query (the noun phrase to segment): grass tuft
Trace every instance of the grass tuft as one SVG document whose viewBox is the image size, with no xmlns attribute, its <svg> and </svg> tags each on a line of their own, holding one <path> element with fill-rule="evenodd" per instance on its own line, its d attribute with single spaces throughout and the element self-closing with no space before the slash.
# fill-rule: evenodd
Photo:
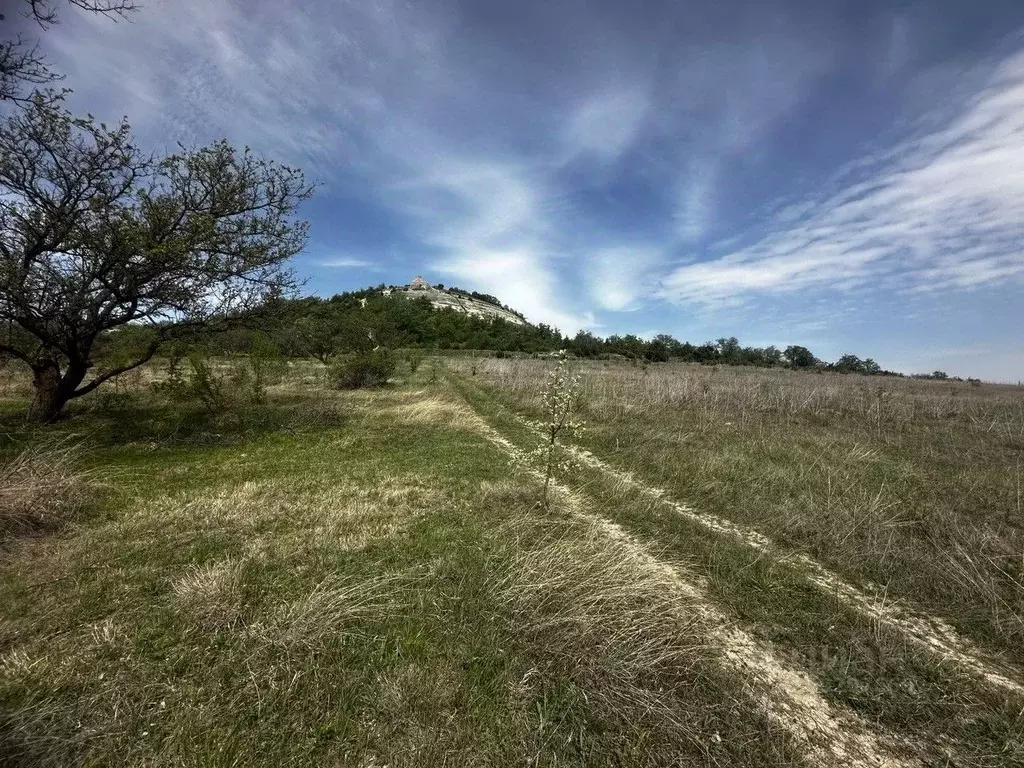
<svg viewBox="0 0 1024 768">
<path fill-rule="evenodd" d="M 51 440 L 28 447 L 0 469 L 0 537 L 56 529 L 73 519 L 94 496 L 95 486 L 93 475 L 80 468 L 81 449 L 79 445 L 65 440 Z"/>
</svg>

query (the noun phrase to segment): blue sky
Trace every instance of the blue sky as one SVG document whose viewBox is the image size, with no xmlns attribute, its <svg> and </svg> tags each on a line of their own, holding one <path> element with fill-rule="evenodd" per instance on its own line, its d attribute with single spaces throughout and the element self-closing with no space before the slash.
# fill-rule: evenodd
<svg viewBox="0 0 1024 768">
<path fill-rule="evenodd" d="M 312 223 L 310 246 L 295 264 L 311 290 L 325 295 L 370 284 L 408 282 L 413 275 L 494 294 L 529 317 L 571 333 L 583 327 L 601 334 L 667 332 L 695 342 L 733 334 L 749 345 L 802 343 L 827 360 L 850 351 L 901 371 L 934 370 L 1012 381 L 1024 378 L 1024 4 L 1020 0 L 623 2 L 478 2 L 149 0 L 130 23 L 113 23 L 69 10 L 44 38 L 44 48 L 75 90 L 72 106 L 109 120 L 126 114 L 142 139 L 156 150 L 225 137 L 302 168 L 322 186 L 304 212 Z"/>
</svg>

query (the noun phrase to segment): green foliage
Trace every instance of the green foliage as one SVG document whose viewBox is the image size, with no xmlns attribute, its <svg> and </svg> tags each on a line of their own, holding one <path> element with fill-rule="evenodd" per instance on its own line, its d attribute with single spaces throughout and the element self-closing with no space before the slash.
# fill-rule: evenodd
<svg viewBox="0 0 1024 768">
<path fill-rule="evenodd" d="M 336 387 L 340 389 L 353 389 L 384 386 L 395 372 L 396 366 L 395 357 L 391 351 L 384 348 L 379 348 L 374 350 L 349 353 L 337 361 L 330 369 L 330 375 Z"/>
<path fill-rule="evenodd" d="M 792 368 L 810 368 L 815 366 L 818 362 L 817 358 L 812 354 L 810 350 L 802 346 L 795 345 L 787 347 L 782 356 Z"/>
<path fill-rule="evenodd" d="M 843 373 L 859 373 L 864 372 L 864 364 L 857 355 L 849 354 L 843 354 L 832 366 L 834 370 Z"/>
<path fill-rule="evenodd" d="M 416 373 L 420 366 L 423 360 L 423 354 L 421 350 L 417 349 L 409 349 L 405 351 L 404 357 L 409 369 L 411 375 Z"/>
<path fill-rule="evenodd" d="M 68 403 L 151 359 L 162 344 L 194 329 L 254 316 L 253 310 L 296 288 L 296 280 L 284 263 L 304 247 L 307 225 L 295 219 L 296 208 L 311 192 L 300 171 L 259 158 L 248 149 L 239 150 L 224 142 L 164 157 L 150 155 L 138 148 L 126 119 L 110 128 L 90 117 L 76 118 L 64 108 L 62 95 L 36 95 L 25 108 L 10 112 L 0 124 L 0 224 L 6 239 L 0 254 L 0 321 L 11 330 L 0 342 L 1 350 L 32 368 L 36 397 L 31 413 L 37 421 L 53 422 Z"/>
<path fill-rule="evenodd" d="M 410 298 L 404 295 L 384 295 L 382 286 L 336 295 L 327 300 L 314 297 L 279 302 L 283 312 L 267 329 L 285 356 L 313 357 L 329 365 L 336 356 L 380 348 L 418 350 L 481 351 L 513 356 L 534 356 L 562 351 L 577 358 L 619 358 L 650 363 L 677 361 L 716 365 L 750 366 L 767 368 L 786 367 L 798 370 L 828 370 L 878 375 L 899 375 L 882 369 L 874 360 L 848 355 L 831 365 L 818 359 L 806 346 L 791 345 L 784 348 L 743 346 L 736 337 L 725 337 L 699 344 L 681 341 L 668 334 L 659 334 L 648 340 L 633 334 L 614 334 L 604 338 L 582 330 L 567 338 L 556 329 L 543 324 L 515 324 L 501 318 L 480 317 L 449 309 L 436 309 L 426 297 Z M 249 349 L 250 344 L 225 336 L 210 340 L 212 351 L 229 354 Z M 502 306 L 496 297 L 448 288 L 449 293 L 462 294 Z"/>
<path fill-rule="evenodd" d="M 191 369 L 191 376 L 187 386 L 189 393 L 195 397 L 211 415 L 220 415 L 226 412 L 231 404 L 231 394 L 227 377 L 223 372 L 217 371 L 207 358 L 195 350 L 188 358 L 188 362 Z"/>
<path fill-rule="evenodd" d="M 174 401 L 183 402 L 191 401 L 198 402 L 209 415 L 215 417 L 233 416 L 241 419 L 249 408 L 267 402 L 267 385 L 279 382 L 287 371 L 287 364 L 268 338 L 247 356 L 216 362 L 212 361 L 202 349 L 192 349 L 186 356 L 190 375 L 185 378 L 179 357 L 168 358 L 168 376 L 154 388 Z"/>
<path fill-rule="evenodd" d="M 254 402 L 263 403 L 266 399 L 266 386 L 280 382 L 287 370 L 287 363 L 282 356 L 279 346 L 269 337 L 264 334 L 258 334 L 254 340 L 248 356 L 248 364 L 252 373 L 252 395 Z"/>
<path fill-rule="evenodd" d="M 184 365 L 187 361 L 189 353 L 188 346 L 181 342 L 172 342 L 165 347 L 163 351 L 166 362 L 166 368 L 163 378 L 153 382 L 153 390 L 165 395 L 174 400 L 186 399 L 188 395 L 188 383 L 185 378 L 184 371 Z"/>
</svg>

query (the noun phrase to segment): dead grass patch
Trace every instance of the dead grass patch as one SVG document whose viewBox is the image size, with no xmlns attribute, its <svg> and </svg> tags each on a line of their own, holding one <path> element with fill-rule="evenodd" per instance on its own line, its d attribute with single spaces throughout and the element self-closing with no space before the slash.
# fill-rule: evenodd
<svg viewBox="0 0 1024 768">
<path fill-rule="evenodd" d="M 230 628 L 241 620 L 244 610 L 244 585 L 245 561 L 229 559 L 200 566 L 194 566 L 173 583 L 173 600 L 176 610 L 191 620 L 198 622 L 203 628 L 213 630 Z"/>
<path fill-rule="evenodd" d="M 582 442 L 617 471 L 629 470 L 639 481 L 693 504 L 700 512 L 807 554 L 854 585 L 878 584 L 884 593 L 951 621 L 963 635 L 1024 664 L 1024 573 L 1020 450 L 1024 445 L 1024 390 L 1018 387 L 756 369 L 675 364 L 641 367 L 582 361 L 585 414 L 591 429 Z M 473 383 L 492 388 L 526 417 L 537 414 L 548 363 L 526 360 L 484 360 Z"/>
<path fill-rule="evenodd" d="M 0 469 L 0 537 L 9 535 L 59 527 L 69 521 L 88 504 L 95 494 L 96 482 L 94 474 L 81 469 L 80 464 L 82 450 L 79 445 L 66 441 L 48 441 L 27 448 Z"/>
<path fill-rule="evenodd" d="M 271 645 L 293 649 L 304 648 L 308 650 L 322 649 L 351 635 L 358 633 L 362 622 L 380 620 L 400 608 L 403 603 L 404 586 L 400 576 L 390 575 L 367 579 L 331 578 L 320 583 L 305 596 L 280 606 L 273 611 L 269 619 L 251 625 L 247 631 L 249 636 Z"/>
<path fill-rule="evenodd" d="M 435 395 L 427 395 L 388 409 L 386 413 L 389 418 L 400 424 L 413 425 L 443 425 L 455 429 L 467 431 L 481 431 L 481 419 L 468 405 Z"/>
<path fill-rule="evenodd" d="M 360 549 L 376 541 L 401 534 L 416 519 L 434 509 L 443 502 L 439 493 L 416 478 L 395 476 L 381 479 L 378 486 L 341 485 L 326 490 L 297 479 L 295 487 L 285 489 L 271 482 L 253 481 L 198 493 L 192 492 L 164 497 L 147 505 L 123 524 L 126 536 L 136 535 L 139 528 L 149 531 L 149 535 L 166 535 L 184 526 L 244 537 L 244 550 L 249 557 L 279 556 L 329 544 L 332 548 L 353 550 Z"/>
<path fill-rule="evenodd" d="M 546 666 L 530 669 L 510 687 L 510 695 L 529 702 L 543 696 L 543 687 L 555 678 L 577 690 L 583 706 L 608 723 L 628 723 L 630 727 L 650 731 L 653 750 L 639 764 L 660 764 L 673 749 L 684 751 L 700 741 L 699 715 L 681 704 L 680 694 L 694 693 L 698 667 L 709 658 L 695 606 L 681 594 L 667 573 L 649 568 L 632 549 L 620 545 L 592 528 L 565 522 L 550 523 L 537 540 L 538 524 L 517 517 L 501 528 L 501 538 L 519 545 L 505 552 L 490 584 L 495 602 L 503 607 L 523 641 L 542 650 Z"/>
</svg>

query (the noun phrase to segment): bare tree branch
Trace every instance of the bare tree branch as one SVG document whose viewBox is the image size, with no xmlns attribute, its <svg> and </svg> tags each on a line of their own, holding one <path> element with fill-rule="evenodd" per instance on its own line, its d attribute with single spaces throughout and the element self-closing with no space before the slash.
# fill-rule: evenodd
<svg viewBox="0 0 1024 768">
<path fill-rule="evenodd" d="M 31 92 L 34 88 L 51 84 L 63 79 L 63 75 L 53 71 L 39 51 L 38 44 L 18 34 L 12 39 L 0 41 L 0 101 L 13 101 L 17 103 L 27 103 L 31 98 Z M 84 11 L 104 16 L 114 21 L 127 18 L 141 6 L 129 0 L 67 0 L 68 4 Z M 23 16 L 35 22 L 43 31 L 58 22 L 57 5 L 53 0 L 23 0 L 24 7 Z M 0 13 L 0 22 L 6 21 L 4 15 Z"/>
<path fill-rule="evenodd" d="M 140 6 L 128 0 L 68 0 L 68 4 L 85 11 L 99 14 L 115 20 L 127 18 L 129 14 L 138 10 Z M 25 15 L 45 29 L 58 21 L 55 4 L 49 0 L 26 0 L 27 8 Z"/>
</svg>

